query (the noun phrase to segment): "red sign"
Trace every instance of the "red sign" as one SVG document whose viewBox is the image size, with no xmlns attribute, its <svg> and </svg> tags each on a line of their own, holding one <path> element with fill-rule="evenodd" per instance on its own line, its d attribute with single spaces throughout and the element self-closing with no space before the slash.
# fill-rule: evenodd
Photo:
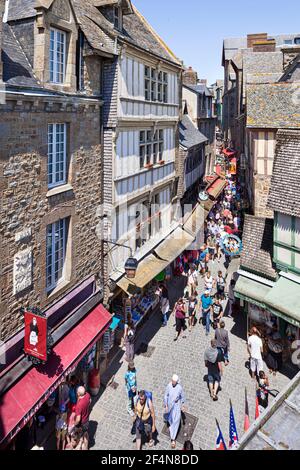
<svg viewBox="0 0 300 470">
<path fill-rule="evenodd" d="M 25 323 L 25 329 L 24 348 L 25 354 L 32 356 L 46 362 L 47 360 L 47 317 L 42 317 L 31 312 L 25 311 L 24 315 Z"/>
</svg>

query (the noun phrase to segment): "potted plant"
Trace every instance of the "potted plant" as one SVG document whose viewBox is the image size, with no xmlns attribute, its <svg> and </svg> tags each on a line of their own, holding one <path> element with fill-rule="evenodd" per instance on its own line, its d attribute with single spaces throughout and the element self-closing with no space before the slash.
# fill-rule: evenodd
<svg viewBox="0 0 300 470">
<path fill-rule="evenodd" d="M 152 168 L 153 166 L 153 164 L 152 163 L 148 163 L 147 165 L 146 163 L 144 167 L 148 169 Z"/>
<path fill-rule="evenodd" d="M 165 164 L 165 160 L 160 160 L 157 162 L 161 165 Z"/>
</svg>

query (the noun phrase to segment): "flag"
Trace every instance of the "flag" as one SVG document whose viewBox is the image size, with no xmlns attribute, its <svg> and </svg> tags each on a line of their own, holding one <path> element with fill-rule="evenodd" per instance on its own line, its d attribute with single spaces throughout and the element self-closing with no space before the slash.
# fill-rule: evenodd
<svg viewBox="0 0 300 470">
<path fill-rule="evenodd" d="M 229 433 L 229 448 L 231 448 L 235 447 L 238 443 L 238 436 L 233 409 L 232 403 L 230 399 L 230 414 Z"/>
<path fill-rule="evenodd" d="M 244 425 L 244 429 L 245 433 L 249 428 L 250 426 L 249 413 L 249 407 L 247 395 L 247 390 L 245 387 L 245 412 Z"/>
<path fill-rule="evenodd" d="M 227 450 L 224 438 L 219 425 L 218 421 L 216 419 L 216 422 L 218 430 L 218 434 L 216 442 L 216 446 L 215 450 Z"/>
<path fill-rule="evenodd" d="M 259 407 L 259 402 L 257 394 L 256 396 L 256 400 L 255 415 L 255 419 L 259 418 L 260 414 Z"/>
</svg>

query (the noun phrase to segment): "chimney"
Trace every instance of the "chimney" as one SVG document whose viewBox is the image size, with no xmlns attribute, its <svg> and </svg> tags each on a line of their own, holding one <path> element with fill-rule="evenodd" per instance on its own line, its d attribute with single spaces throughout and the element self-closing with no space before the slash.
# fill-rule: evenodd
<svg viewBox="0 0 300 470">
<path fill-rule="evenodd" d="M 184 70 L 183 75 L 183 84 L 186 85 L 197 85 L 198 81 L 198 76 L 196 71 L 194 71 L 192 67 L 187 68 L 189 69 Z"/>
<path fill-rule="evenodd" d="M 201 79 L 197 82 L 200 84 L 204 84 L 203 85 L 207 86 L 207 79 Z"/>
<path fill-rule="evenodd" d="M 253 43 L 253 52 L 275 52 L 276 50 L 276 43 L 275 39 L 270 39 L 268 40 L 263 40 L 257 41 Z"/>
<path fill-rule="evenodd" d="M 260 41 L 266 41 L 268 38 L 268 34 L 266 33 L 257 33 L 255 34 L 248 34 L 247 37 L 247 48 L 252 48 L 254 43 Z"/>
<path fill-rule="evenodd" d="M 6 0 L 0 0 L 0 84 L 3 80 L 3 72 L 2 53 L 3 35 L 3 22 L 5 10 L 6 2 Z"/>
</svg>

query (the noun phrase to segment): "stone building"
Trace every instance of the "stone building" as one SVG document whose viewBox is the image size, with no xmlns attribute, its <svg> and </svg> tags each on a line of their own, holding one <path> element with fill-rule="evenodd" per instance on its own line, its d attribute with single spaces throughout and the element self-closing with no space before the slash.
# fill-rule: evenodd
<svg viewBox="0 0 300 470">
<path fill-rule="evenodd" d="M 210 174 L 213 173 L 215 162 L 215 140 L 216 124 L 217 120 L 213 113 L 213 95 L 207 86 L 207 81 L 198 79 L 197 73 L 191 67 L 183 72 L 183 88 L 182 93 L 183 105 L 194 123 L 202 134 L 207 138 L 206 149 L 205 147 L 206 174 Z"/>
<path fill-rule="evenodd" d="M 105 37 L 96 24 L 99 20 L 95 12 L 91 15 L 92 2 L 61 0 L 45 1 L 13 0 L 2 2 L 0 37 L 1 64 L 0 71 L 0 187 L 0 339 L 2 343 L 0 387 L 2 395 L 0 444 L 12 440 L 66 376 L 71 373 L 82 358 L 97 344 L 97 355 L 100 347 L 99 340 L 111 322 L 111 317 L 101 304 L 103 297 L 103 245 L 97 229 L 100 221 L 103 188 L 102 131 L 103 86 L 102 81 L 103 61 L 114 57 L 114 42 Z M 38 308 L 45 314 L 54 340 L 54 353 L 41 371 L 34 369 L 23 354 L 24 340 L 24 318 L 21 308 L 31 312 L 33 307 Z M 46 385 L 31 389 L 22 410 L 18 409 L 18 390 L 26 390 L 26 384 L 34 375 L 36 383 Z"/>
<path fill-rule="evenodd" d="M 272 217 L 272 212 L 267 206 L 267 201 L 272 173 L 277 131 L 279 127 L 290 128 L 297 128 L 299 124 L 297 114 L 293 111 L 297 86 L 299 47 L 297 43 L 300 35 L 287 35 L 271 37 L 265 33 L 257 35 L 249 35 L 245 39 L 224 40 L 223 62 L 225 73 L 224 112 L 224 124 L 225 140 L 244 158 L 244 169 L 241 175 L 245 185 L 245 193 L 249 201 L 250 210 L 254 215 Z M 230 112 L 229 100 L 232 104 Z"/>
<path fill-rule="evenodd" d="M 277 130 L 273 171 L 267 203 L 267 207 L 274 214 L 274 218 L 262 217 L 247 215 L 245 219 L 244 230 L 240 275 L 235 288 L 235 295 L 242 301 L 243 309 L 248 317 L 248 329 L 255 324 L 264 332 L 275 324 L 280 334 L 283 348 L 283 365 L 293 373 L 298 370 L 292 360 L 300 335 L 300 198 L 298 188 L 299 182 L 300 134 L 300 129 L 284 129 Z"/>
</svg>

